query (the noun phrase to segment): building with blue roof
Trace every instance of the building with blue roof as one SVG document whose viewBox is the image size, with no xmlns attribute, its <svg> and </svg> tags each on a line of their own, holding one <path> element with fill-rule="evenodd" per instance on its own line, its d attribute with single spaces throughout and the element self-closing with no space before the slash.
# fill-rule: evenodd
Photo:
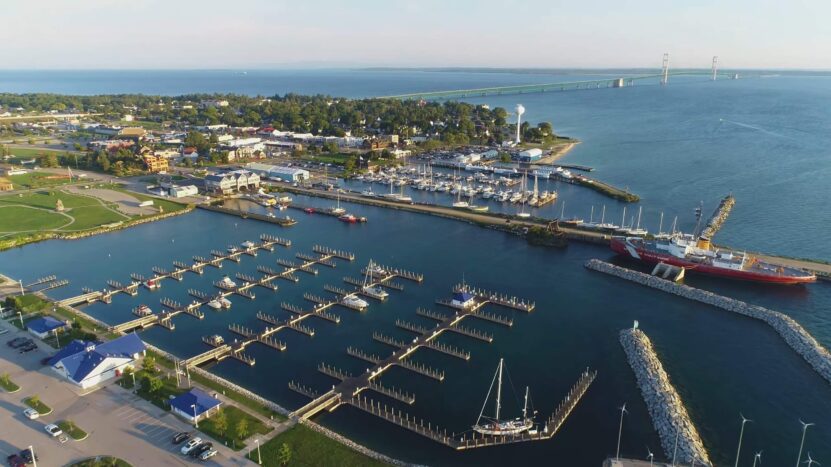
<svg viewBox="0 0 831 467">
<path fill-rule="evenodd" d="M 222 402 L 216 398 L 197 388 L 192 388 L 189 392 L 179 395 L 170 401 L 172 411 L 185 419 L 191 423 L 196 423 L 203 418 L 207 418 L 218 410 Z"/>
<path fill-rule="evenodd" d="M 119 376 L 123 373 L 125 369 L 135 367 L 135 362 L 145 354 L 146 348 L 144 343 L 134 332 L 103 343 L 89 342 L 74 340 L 54 355 L 49 361 L 49 365 L 57 372 L 73 383 L 85 389 L 99 384 L 109 379 Z"/>
<path fill-rule="evenodd" d="M 67 323 L 50 316 L 38 317 L 27 322 L 26 325 L 27 330 L 32 334 L 42 339 L 49 337 L 50 333 L 60 331 L 67 327 Z"/>
</svg>

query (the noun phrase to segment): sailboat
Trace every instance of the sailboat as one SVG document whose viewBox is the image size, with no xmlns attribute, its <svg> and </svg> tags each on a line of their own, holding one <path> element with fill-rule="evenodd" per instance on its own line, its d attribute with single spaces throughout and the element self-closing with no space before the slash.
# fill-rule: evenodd
<svg viewBox="0 0 831 467">
<path fill-rule="evenodd" d="M 533 414 L 529 417 L 528 410 L 529 389 L 526 387 L 524 406 L 522 413 L 522 417 L 511 420 L 500 420 L 504 359 L 500 358 L 499 364 L 485 401 L 476 424 L 472 427 L 475 431 L 485 435 L 504 436 L 517 435 L 532 429 L 534 425 Z M 484 412 L 494 386 L 497 385 L 495 412 L 493 417 L 484 416 Z"/>
<path fill-rule="evenodd" d="M 460 185 L 457 190 L 456 195 L 457 193 L 457 201 L 451 205 L 455 208 L 467 209 L 471 205 L 466 201 L 462 201 L 461 198 L 461 194 L 463 190 L 463 186 Z"/>
<path fill-rule="evenodd" d="M 521 200 L 521 211 L 517 215 L 517 217 L 524 218 L 528 218 L 532 215 L 530 213 L 526 213 L 524 209 L 525 207 L 526 184 L 527 174 L 527 170 L 522 179 L 520 193 L 522 193 Z"/>
<path fill-rule="evenodd" d="M 370 259 L 368 266 L 367 266 L 363 285 L 361 290 L 366 295 L 379 300 L 385 300 L 389 295 L 380 285 L 372 285 L 372 271 L 375 271 L 373 261 Z"/>
<path fill-rule="evenodd" d="M 337 192 L 337 203 L 335 208 L 331 209 L 332 214 L 339 215 L 345 214 L 346 210 L 342 208 L 341 208 L 339 203 L 340 197 L 340 192 Z"/>
</svg>

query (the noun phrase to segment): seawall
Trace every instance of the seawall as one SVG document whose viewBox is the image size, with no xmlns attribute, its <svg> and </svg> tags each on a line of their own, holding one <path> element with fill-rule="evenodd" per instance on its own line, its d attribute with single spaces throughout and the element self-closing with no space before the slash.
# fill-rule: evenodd
<svg viewBox="0 0 831 467">
<path fill-rule="evenodd" d="M 587 268 L 631 281 L 649 287 L 758 320 L 767 324 L 822 377 L 831 384 L 831 353 L 825 348 L 798 323 L 783 313 L 685 285 L 676 283 L 636 271 L 616 266 L 593 258 L 585 264 Z"/>
<path fill-rule="evenodd" d="M 674 459 L 682 464 L 691 464 L 694 460 L 696 464 L 712 465 L 702 441 L 679 395 L 673 386 L 656 353 L 649 338 L 639 329 L 632 328 L 620 331 L 620 342 L 627 356 L 627 360 L 634 372 L 643 397 L 667 458 Z"/>
</svg>

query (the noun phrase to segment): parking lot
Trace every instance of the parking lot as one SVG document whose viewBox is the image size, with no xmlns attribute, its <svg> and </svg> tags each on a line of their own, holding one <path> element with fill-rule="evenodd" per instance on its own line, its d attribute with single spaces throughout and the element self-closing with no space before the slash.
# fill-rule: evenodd
<svg viewBox="0 0 831 467">
<path fill-rule="evenodd" d="M 22 354 L 5 343 L 25 333 L 2 321 L 0 327 L 12 330 L 0 337 L 0 373 L 7 372 L 13 382 L 22 387 L 17 393 L 8 393 L 0 389 L 0 417 L 7 422 L 0 424 L 0 454 L 6 457 L 32 444 L 39 459 L 38 466 L 59 466 L 97 455 L 112 455 L 123 459 L 136 466 L 231 465 L 255 465 L 244 458 L 244 453 L 236 453 L 224 446 L 213 445 L 220 453 L 207 462 L 192 459 L 179 453 L 180 445 L 173 445 L 170 438 L 179 431 L 193 431 L 192 427 L 170 413 L 158 408 L 118 386 L 111 384 L 82 396 L 80 389 L 62 380 L 50 368 L 41 366 L 40 361 L 54 350 L 40 342 L 38 350 Z M 45 432 L 44 425 L 69 418 L 90 435 L 80 442 L 70 439 L 63 444 Z M 22 414 L 26 406 L 22 400 L 35 394 L 52 409 L 52 413 L 31 421 Z"/>
</svg>

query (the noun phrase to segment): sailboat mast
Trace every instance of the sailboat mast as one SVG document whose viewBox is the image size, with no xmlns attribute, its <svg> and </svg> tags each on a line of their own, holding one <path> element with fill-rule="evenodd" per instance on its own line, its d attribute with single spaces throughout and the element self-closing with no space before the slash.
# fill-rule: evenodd
<svg viewBox="0 0 831 467">
<path fill-rule="evenodd" d="M 594 207 L 592 204 L 590 218 L 590 223 L 594 224 L 593 223 L 593 217 Z"/>
<path fill-rule="evenodd" d="M 604 224 L 605 222 L 605 204 L 604 204 L 602 209 L 601 224 Z"/>
<path fill-rule="evenodd" d="M 660 215 L 659 227 L 658 232 L 659 235 L 662 234 L 662 227 L 664 212 L 663 214 L 663 210 Z"/>
<path fill-rule="evenodd" d="M 639 230 L 640 228 L 641 217 L 642 211 L 642 205 L 639 209 L 637 221 L 637 225 L 636 229 Z"/>
<path fill-rule="evenodd" d="M 501 357 L 498 372 L 498 382 L 496 402 L 496 406 L 495 417 L 498 422 L 500 416 L 501 402 L 502 377 L 503 371 L 503 360 Z"/>
<path fill-rule="evenodd" d="M 525 394 L 523 412 L 523 421 L 527 420 L 527 411 L 529 392 L 529 388 L 527 385 Z"/>
<path fill-rule="evenodd" d="M 624 205 L 623 209 L 621 225 L 621 227 L 625 227 L 625 222 L 626 208 Z"/>
<path fill-rule="evenodd" d="M 564 207 L 565 203 L 564 200 L 561 204 L 561 213 L 560 220 L 563 220 L 564 218 Z"/>
</svg>

